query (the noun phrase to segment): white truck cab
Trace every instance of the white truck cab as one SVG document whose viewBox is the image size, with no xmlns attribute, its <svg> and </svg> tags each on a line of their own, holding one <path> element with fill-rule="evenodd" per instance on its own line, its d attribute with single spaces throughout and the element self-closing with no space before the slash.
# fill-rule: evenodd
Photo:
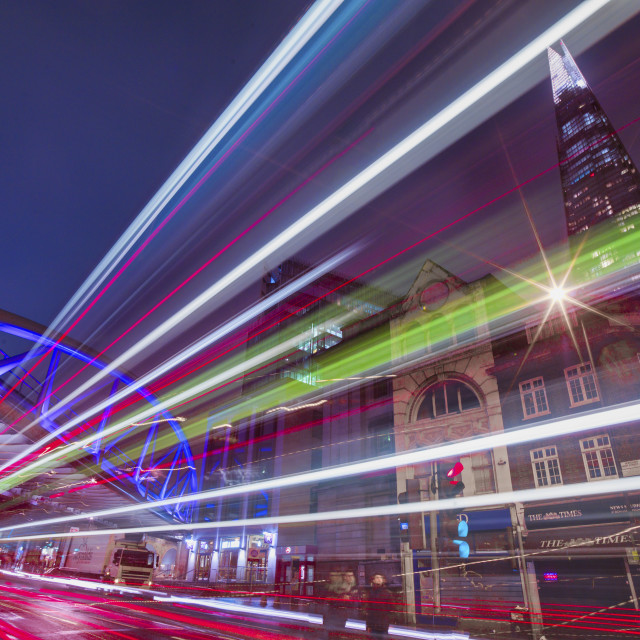
<svg viewBox="0 0 640 640">
<path fill-rule="evenodd" d="M 143 585 L 151 586 L 153 573 L 158 563 L 158 556 L 148 549 L 141 543 L 130 542 L 125 540 L 117 540 L 114 545 L 113 550 L 107 554 L 103 575 L 104 580 L 116 583 Z"/>
</svg>

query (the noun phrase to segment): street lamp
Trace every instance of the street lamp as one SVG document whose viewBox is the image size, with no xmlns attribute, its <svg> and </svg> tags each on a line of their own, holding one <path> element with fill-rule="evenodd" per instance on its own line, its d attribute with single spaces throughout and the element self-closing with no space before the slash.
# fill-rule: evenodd
<svg viewBox="0 0 640 640">
<path fill-rule="evenodd" d="M 549 290 L 549 294 L 554 303 L 561 303 L 566 299 L 567 295 L 567 291 L 560 286 L 556 286 Z"/>
</svg>

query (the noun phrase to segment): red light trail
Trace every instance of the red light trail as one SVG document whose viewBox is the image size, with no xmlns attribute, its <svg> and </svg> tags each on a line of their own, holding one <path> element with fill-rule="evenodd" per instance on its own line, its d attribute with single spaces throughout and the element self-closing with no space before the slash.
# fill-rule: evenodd
<svg viewBox="0 0 640 640">
<path fill-rule="evenodd" d="M 103 296 L 151 241 L 174 216 L 191 198 L 235 149 L 242 143 L 253 130 L 273 109 L 284 97 L 298 81 L 365 8 L 366 2 L 338 31 L 291 81 L 273 101 L 205 174 L 132 255 L 111 279 L 88 306 L 57 340 L 15 384 L 0 399 L 0 406 L 13 392 L 57 346 Z M 271 213 L 273 208 L 252 224 L 246 230 L 219 252 L 207 263 L 187 280 L 192 278 Z M 146 314 L 136 324 L 140 322 L 173 295 L 174 291 Z M 369 130 L 343 151 L 336 159 L 350 149 L 372 130 Z M 329 161 L 319 171 L 327 167 L 332 161 Z"/>
</svg>

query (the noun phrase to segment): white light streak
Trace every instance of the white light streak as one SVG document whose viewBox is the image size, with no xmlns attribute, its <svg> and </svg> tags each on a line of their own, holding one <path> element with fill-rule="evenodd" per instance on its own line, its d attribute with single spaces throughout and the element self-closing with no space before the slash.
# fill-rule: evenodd
<svg viewBox="0 0 640 640">
<path fill-rule="evenodd" d="M 357 380 L 376 379 L 393 378 L 397 377 L 396 374 L 390 374 L 388 375 L 381 375 L 359 376 L 354 376 L 342 378 L 321 379 L 317 379 L 318 382 L 328 382 L 348 380 Z"/>
<path fill-rule="evenodd" d="M 390 625 L 388 631 L 389 635 L 410 638 L 416 638 L 420 640 L 468 640 L 470 635 L 456 632 L 447 633 L 423 631 L 394 625 Z M 348 619 L 345 625 L 347 629 L 366 631 L 366 623 L 360 620 Z"/>
<path fill-rule="evenodd" d="M 126 593 L 133 595 L 165 594 L 147 589 L 139 589 L 122 585 L 117 585 L 95 581 L 70 578 L 55 577 L 37 574 L 32 574 L 20 571 L 0 570 L 0 573 L 39 581 L 59 584 L 63 585 L 83 588 L 95 591 L 112 591 Z"/>
<path fill-rule="evenodd" d="M 269 87 L 282 71 L 316 34 L 342 4 L 344 0 L 318 0 L 306 13 L 234 99 L 148 203 L 125 232 L 56 317 L 44 337 L 50 335 L 71 316 L 78 314 L 74 309 L 79 309 L 87 304 L 88 300 L 104 282 L 115 267 L 135 245 L 144 233 L 206 159 L 224 139 L 227 134 Z M 29 353 L 33 354 L 38 345 L 34 345 Z"/>
<path fill-rule="evenodd" d="M 211 427 L 211 431 L 215 430 L 228 428 L 232 428 L 232 425 L 229 423 L 225 423 L 223 424 L 222 424 Z"/>
<path fill-rule="evenodd" d="M 174 417 L 176 418 L 161 419 L 144 422 L 133 423 L 129 426 L 141 426 L 152 425 L 164 422 L 170 422 L 174 421 L 179 422 L 185 422 L 187 418 L 181 417 Z"/>
<path fill-rule="evenodd" d="M 457 632 L 449 633 L 428 632 L 419 630 L 400 627 L 394 625 L 390 625 L 388 634 L 408 638 L 415 638 L 423 640 L 468 640 L 470 635 Z"/>
<path fill-rule="evenodd" d="M 451 510 L 461 511 L 470 510 L 480 507 L 491 507 L 517 503 L 540 502 L 560 499 L 589 497 L 607 494 L 617 494 L 627 491 L 636 491 L 640 489 L 640 476 L 604 480 L 600 482 L 587 482 L 490 494 L 397 504 L 320 512 L 222 521 L 173 525 L 169 524 L 130 528 L 93 530 L 42 534 L 22 536 L 13 535 L 0 538 L 4 540 L 36 540 L 147 532 L 183 531 L 187 530 L 193 532 L 203 530 L 237 528 L 268 524 L 279 525 L 338 521 L 416 513 L 427 513 Z M 54 522 L 49 520 L 38 523 L 29 523 L 29 527 Z M 13 527 L 5 527 L 0 532 L 8 529 L 15 530 L 22 527 L 18 525 Z M 61 519 L 67 521 L 73 518 Z"/>
<path fill-rule="evenodd" d="M 249 614 L 278 618 L 301 621 L 313 624 L 322 624 L 323 620 L 322 616 L 314 614 L 300 613 L 289 611 L 261 608 L 213 599 L 203 599 L 178 596 L 157 596 L 153 599 L 160 602 L 190 604 L 225 611 Z"/>
<path fill-rule="evenodd" d="M 72 420 L 66 422 L 63 426 L 31 445 L 23 449 L 21 453 L 0 466 L 0 471 L 6 469 L 64 432 L 82 423 L 96 413 L 120 401 L 187 360 L 193 357 L 202 350 L 220 340 L 266 311 L 347 259 L 358 250 L 357 245 L 336 255 L 250 308 L 167 361 L 132 384 L 92 407 Z M 173 397 L 170 401 L 156 405 L 141 413 L 135 419 L 143 420 L 175 404 Z M 83 439 L 82 448 L 106 435 L 104 431 L 94 437 Z M 32 427 L 51 414 L 53 410 L 42 415 L 25 429 Z M 116 430 L 106 429 L 111 433 L 121 428 L 131 427 L 130 422 L 120 422 Z M 67 453 L 78 447 L 72 444 L 72 449 L 66 448 L 63 453 Z M 68 402 L 76 395 L 70 394 L 63 402 Z M 64 451 L 58 447 L 55 455 L 61 455 Z M 81 389 L 86 390 L 86 384 Z"/>
<path fill-rule="evenodd" d="M 309 230 L 386 171 L 407 154 L 412 151 L 519 71 L 539 55 L 546 52 L 547 48 L 608 4 L 612 0 L 587 0 L 577 7 L 532 41 L 513 56 L 391 149 L 384 154 L 276 236 L 264 244 L 261 249 L 250 256 L 180 310 L 157 327 L 88 381 L 60 402 L 70 402 L 100 380 L 161 338 L 197 311 L 210 300 L 238 282 L 243 277 L 248 275 L 257 267 L 268 261 L 271 256 L 282 250 L 296 238 Z M 14 460 L 0 467 L 0 471 L 13 464 Z M 84 414 L 73 422 L 76 423 L 87 418 Z M 52 434 L 40 442 L 46 442 L 56 436 Z M 49 412 L 40 418 L 47 417 Z"/>
<path fill-rule="evenodd" d="M 243 374 L 246 370 L 256 368 L 276 359 L 284 352 L 294 349 L 299 345 L 307 332 L 306 331 L 251 358 L 225 370 L 182 392 L 174 395 L 157 405 L 152 405 L 135 416 L 132 420 L 142 420 L 162 410 L 187 401 L 210 390 L 228 380 Z M 68 445 L 59 447 L 45 457 L 31 464 L 27 465 L 15 473 L 0 481 L 0 487 L 9 485 L 13 478 L 17 478 L 41 468 L 47 464 L 82 448 L 86 448 L 94 441 L 103 439 L 116 432 L 131 425 L 131 417 L 108 427 L 93 435 Z M 20 458 L 31 448 L 30 446 L 23 453 Z M 65 425 L 64 430 L 68 429 L 70 425 Z"/>
<path fill-rule="evenodd" d="M 191 501 L 219 498 L 349 477 L 456 456 L 534 441 L 551 436 L 556 437 L 611 427 L 636 420 L 640 409 L 639 401 L 613 407 L 584 413 L 572 417 L 548 421 L 529 427 L 505 431 L 474 438 L 344 465 L 325 468 L 320 470 L 196 493 L 135 505 L 14 525 L 0 528 L 0 532 L 84 519 L 89 516 L 100 517 L 111 515 L 121 515 Z M 630 483 L 632 488 L 619 490 L 634 490 L 640 488 L 640 475 L 639 477 L 605 481 L 598 483 L 586 483 L 583 495 L 616 492 L 616 483 Z M 467 506 L 487 504 L 497 504 L 514 501 L 506 493 L 493 496 L 480 496 L 438 501 L 438 504 L 448 504 L 453 506 L 433 507 L 442 509 L 457 508 L 460 501 L 468 501 Z M 529 498 L 518 497 L 515 501 L 542 499 L 546 489 L 539 488 L 532 491 Z M 570 496 L 573 488 L 584 485 L 567 485 L 560 487 L 552 487 L 549 491 L 568 491 Z M 174 529 L 195 528 L 203 525 L 181 525 Z M 408 513 L 406 503 L 395 513 Z M 266 518 L 265 522 L 288 522 Z M 525 491 L 516 493 L 523 496 L 530 495 Z M 232 521 L 239 526 L 244 526 L 240 521 Z M 223 525 L 219 523 L 202 527 Z"/>
</svg>

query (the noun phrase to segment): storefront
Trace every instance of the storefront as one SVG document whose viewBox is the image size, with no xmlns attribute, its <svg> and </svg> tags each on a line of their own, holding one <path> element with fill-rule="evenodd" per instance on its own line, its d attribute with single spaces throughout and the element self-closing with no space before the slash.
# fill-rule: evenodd
<svg viewBox="0 0 640 640">
<path fill-rule="evenodd" d="M 24 571 L 41 573 L 58 565 L 62 554 L 60 550 L 63 543 L 61 540 L 51 540 L 44 543 L 32 541 L 20 544 L 16 550 L 11 554 L 6 554 L 14 563 Z"/>
<path fill-rule="evenodd" d="M 317 547 L 308 545 L 279 547 L 276 551 L 276 587 L 279 593 L 286 596 L 314 596 L 314 590 L 316 555 Z"/>
<path fill-rule="evenodd" d="M 197 555 L 195 563 L 194 578 L 197 581 L 209 581 L 211 572 L 212 546 L 210 542 L 201 540 L 197 544 Z"/>
<path fill-rule="evenodd" d="M 221 537 L 219 543 L 218 570 L 218 579 L 222 581 L 237 581 L 238 577 L 238 569 L 241 552 L 241 536 L 234 536 L 232 537 Z"/>
<path fill-rule="evenodd" d="M 485 605 L 487 593 L 491 593 L 491 598 L 513 606 L 524 602 L 520 575 L 518 571 L 510 510 L 506 509 L 439 513 L 437 519 L 438 527 L 435 541 L 438 549 L 438 563 L 432 562 L 431 550 L 413 551 L 414 588 L 417 620 L 427 623 L 437 604 L 434 597 L 435 589 L 434 581 L 439 579 L 440 603 L 443 614 L 464 605 L 470 612 Z M 469 546 L 468 558 L 460 558 L 459 545 L 454 542 L 458 538 L 458 524 L 462 519 L 468 525 L 468 533 L 463 539 Z M 424 519 L 427 545 L 433 542 L 429 514 Z"/>
<path fill-rule="evenodd" d="M 276 535 L 268 532 L 263 532 L 258 534 L 254 534 L 220 537 L 218 541 L 218 550 L 212 554 L 211 574 L 213 579 L 224 582 L 245 582 L 251 584 L 273 582 L 275 566 L 275 551 L 273 544 Z"/>
<path fill-rule="evenodd" d="M 0 568 L 8 569 L 13 567 L 16 559 L 17 547 L 16 543 L 4 543 L 0 545 Z"/>
<path fill-rule="evenodd" d="M 622 496 L 610 499 L 581 500 L 577 502 L 525 507 L 524 514 L 527 530 L 524 540 L 524 549 L 528 559 L 534 563 L 540 599 L 543 604 L 572 604 L 579 602 L 586 607 L 628 606 L 637 608 L 637 598 L 640 586 L 640 561 L 638 557 L 638 542 L 640 538 L 640 526 L 632 520 L 639 500 Z"/>
<path fill-rule="evenodd" d="M 252 535 L 248 536 L 247 549 L 246 581 L 252 584 L 257 583 L 264 583 L 267 581 L 268 569 L 268 559 L 270 547 L 267 541 L 265 541 L 265 534 L 260 535 Z"/>
</svg>

